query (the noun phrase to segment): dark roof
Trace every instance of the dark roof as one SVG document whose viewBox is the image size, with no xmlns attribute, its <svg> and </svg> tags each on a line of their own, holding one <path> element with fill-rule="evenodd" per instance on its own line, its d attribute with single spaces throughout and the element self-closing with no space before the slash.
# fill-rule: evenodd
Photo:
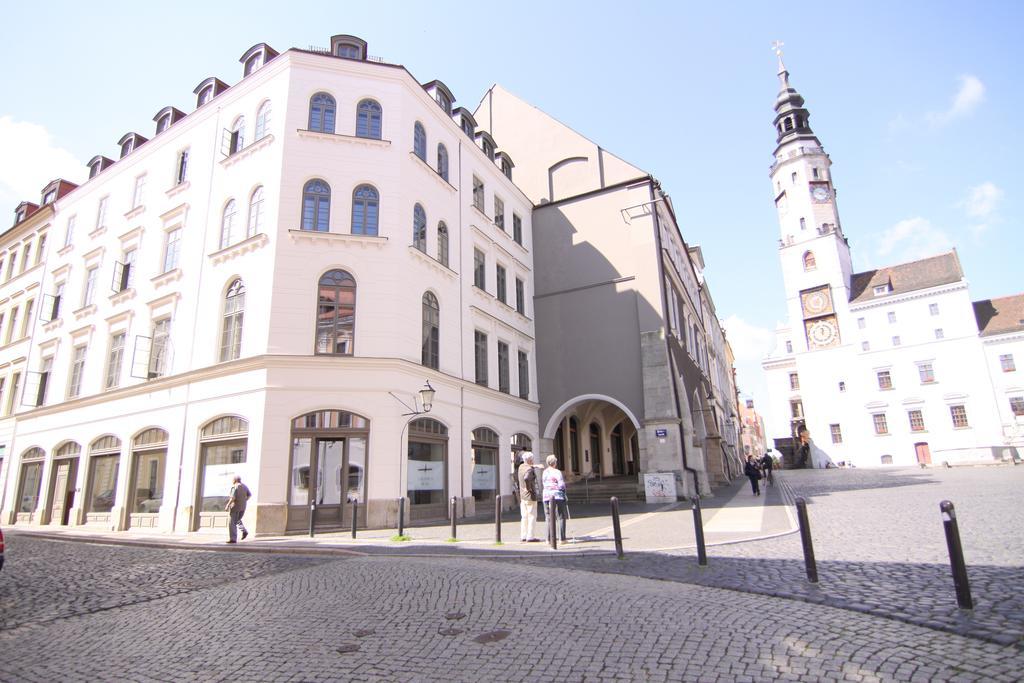
<svg viewBox="0 0 1024 683">
<path fill-rule="evenodd" d="M 974 311 L 981 336 L 989 336 L 1011 332 L 1024 331 L 1024 293 L 1004 297 L 973 302 Z"/>
<path fill-rule="evenodd" d="M 890 296 L 961 281 L 964 275 L 955 249 L 947 253 L 911 262 L 890 266 L 851 275 L 850 302 L 855 303 L 865 302 Z M 875 296 L 873 288 L 885 284 L 891 285 L 891 291 L 884 295 Z"/>
</svg>

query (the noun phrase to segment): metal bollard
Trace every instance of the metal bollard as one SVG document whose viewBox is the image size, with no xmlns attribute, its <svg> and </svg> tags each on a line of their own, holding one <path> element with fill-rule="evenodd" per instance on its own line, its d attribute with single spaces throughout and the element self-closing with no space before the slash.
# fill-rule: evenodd
<svg viewBox="0 0 1024 683">
<path fill-rule="evenodd" d="M 309 535 L 310 537 L 314 537 L 315 516 L 316 512 L 316 505 L 313 501 L 310 505 Z"/>
<path fill-rule="evenodd" d="M 707 558 L 702 519 L 702 511 L 699 496 L 693 499 L 693 513 L 699 566 L 707 566 Z"/>
<path fill-rule="evenodd" d="M 502 522 L 501 496 L 496 494 L 495 499 L 495 544 L 502 544 L 501 526 Z"/>
<path fill-rule="evenodd" d="M 613 530 L 616 554 L 619 559 L 624 559 L 624 554 L 622 540 L 622 535 L 619 514 L 619 501 L 617 497 L 611 497 L 610 501 L 611 503 Z"/>
<path fill-rule="evenodd" d="M 954 505 L 951 501 L 943 500 L 940 505 L 950 561 L 951 568 L 955 586 L 958 605 L 961 609 L 973 609 L 973 604 L 958 528 Z"/>
<path fill-rule="evenodd" d="M 397 500 L 398 504 L 398 536 L 404 536 L 404 531 L 405 515 L 404 502 L 405 498 L 400 496 Z"/>
<path fill-rule="evenodd" d="M 451 539 L 457 539 L 457 498 L 453 496 L 450 502 L 451 526 Z"/>
<path fill-rule="evenodd" d="M 806 509 L 806 500 L 799 496 L 796 500 L 797 513 L 800 527 L 801 542 L 802 542 L 807 577 L 809 582 L 814 583 L 818 583 L 818 577 L 808 517 Z"/>
<path fill-rule="evenodd" d="M 557 550 L 558 545 L 556 519 L 556 504 L 553 498 L 548 503 L 547 515 L 548 519 L 548 535 L 551 548 Z"/>
<path fill-rule="evenodd" d="M 358 504 L 358 500 L 354 499 L 352 501 L 352 515 L 351 534 L 353 539 L 356 539 L 357 535 Z"/>
</svg>

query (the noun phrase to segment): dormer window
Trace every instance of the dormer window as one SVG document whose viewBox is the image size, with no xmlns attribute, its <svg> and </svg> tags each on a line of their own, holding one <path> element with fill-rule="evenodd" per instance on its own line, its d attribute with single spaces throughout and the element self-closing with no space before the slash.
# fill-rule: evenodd
<svg viewBox="0 0 1024 683">
<path fill-rule="evenodd" d="M 474 127 L 472 123 L 467 119 L 463 118 L 461 126 L 463 132 L 472 137 L 474 134 Z"/>
<path fill-rule="evenodd" d="M 349 35 L 336 35 L 331 38 L 331 54 L 340 58 L 356 60 L 362 60 L 366 59 L 366 42 L 357 37 Z"/>
<path fill-rule="evenodd" d="M 209 102 L 229 87 L 227 84 L 215 77 L 208 77 L 198 84 L 193 91 L 197 96 L 197 108 Z"/>
<path fill-rule="evenodd" d="M 263 57 L 262 53 L 257 53 L 249 58 L 245 63 L 244 68 L 244 76 L 247 76 L 253 73 L 261 67 L 263 62 Z"/>
<path fill-rule="evenodd" d="M 510 161 L 506 158 L 502 158 L 501 162 L 501 166 L 502 172 L 505 176 L 511 180 L 512 176 L 512 166 Z"/>
<path fill-rule="evenodd" d="M 120 158 L 123 158 L 132 152 L 144 143 L 146 139 L 136 133 L 126 133 L 118 142 L 120 149 Z"/>
<path fill-rule="evenodd" d="M 213 95 L 213 86 L 212 84 L 202 89 L 199 93 L 197 101 L 197 107 L 200 107 L 207 103 L 212 99 Z"/>
<path fill-rule="evenodd" d="M 43 197 L 42 204 L 45 205 L 50 203 L 54 201 L 56 197 L 56 188 L 45 193 Z"/>
<path fill-rule="evenodd" d="M 90 179 L 96 176 L 100 172 L 101 168 L 101 161 L 96 161 L 89 166 L 89 174 L 88 176 Z"/>
<path fill-rule="evenodd" d="M 450 115 L 451 107 L 451 102 L 447 95 L 439 90 L 437 90 L 436 95 L 436 100 L 438 104 L 442 109 L 445 113 Z"/>
<path fill-rule="evenodd" d="M 129 154 L 133 151 L 134 143 L 134 139 L 130 138 L 121 143 L 120 154 L 120 158 L 123 158 Z"/>
<path fill-rule="evenodd" d="M 888 294 L 891 290 L 891 286 L 888 282 L 880 285 L 874 286 L 873 291 L 874 296 L 880 296 Z"/>
<path fill-rule="evenodd" d="M 485 138 L 482 143 L 482 147 L 483 151 L 488 158 L 492 160 L 494 159 L 494 146 Z"/>
<path fill-rule="evenodd" d="M 156 133 L 159 134 L 166 130 L 170 126 L 171 116 L 169 112 L 158 119 L 156 129 Z"/>
<path fill-rule="evenodd" d="M 336 56 L 348 59 L 360 59 L 360 50 L 358 46 L 352 44 L 340 43 L 336 49 Z"/>
<path fill-rule="evenodd" d="M 26 211 L 24 208 L 20 208 L 16 211 L 15 224 L 22 222 L 26 216 Z"/>
</svg>

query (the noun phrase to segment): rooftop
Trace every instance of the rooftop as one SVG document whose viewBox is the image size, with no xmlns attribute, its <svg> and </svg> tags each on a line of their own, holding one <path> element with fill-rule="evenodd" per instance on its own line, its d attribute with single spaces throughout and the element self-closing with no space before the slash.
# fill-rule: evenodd
<svg viewBox="0 0 1024 683">
<path fill-rule="evenodd" d="M 991 336 L 1011 332 L 1024 331 L 1024 293 L 1009 296 L 973 302 L 974 311 L 978 326 L 980 336 Z"/>
<path fill-rule="evenodd" d="M 964 275 L 955 249 L 947 253 L 906 263 L 889 266 L 859 273 L 855 273 L 851 276 L 850 295 L 850 303 L 861 303 L 871 301 L 884 296 L 891 296 L 961 281 Z M 875 294 L 875 288 L 888 285 L 888 290 L 883 294 Z"/>
</svg>

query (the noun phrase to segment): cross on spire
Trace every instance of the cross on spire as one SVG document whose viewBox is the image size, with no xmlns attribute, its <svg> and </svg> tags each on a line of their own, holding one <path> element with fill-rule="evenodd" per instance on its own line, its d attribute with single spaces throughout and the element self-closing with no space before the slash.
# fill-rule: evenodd
<svg viewBox="0 0 1024 683">
<path fill-rule="evenodd" d="M 776 40 L 771 43 L 771 49 L 774 51 L 778 58 L 779 70 L 780 74 L 786 71 L 783 61 L 782 57 L 783 53 L 782 49 L 784 42 Z"/>
</svg>

